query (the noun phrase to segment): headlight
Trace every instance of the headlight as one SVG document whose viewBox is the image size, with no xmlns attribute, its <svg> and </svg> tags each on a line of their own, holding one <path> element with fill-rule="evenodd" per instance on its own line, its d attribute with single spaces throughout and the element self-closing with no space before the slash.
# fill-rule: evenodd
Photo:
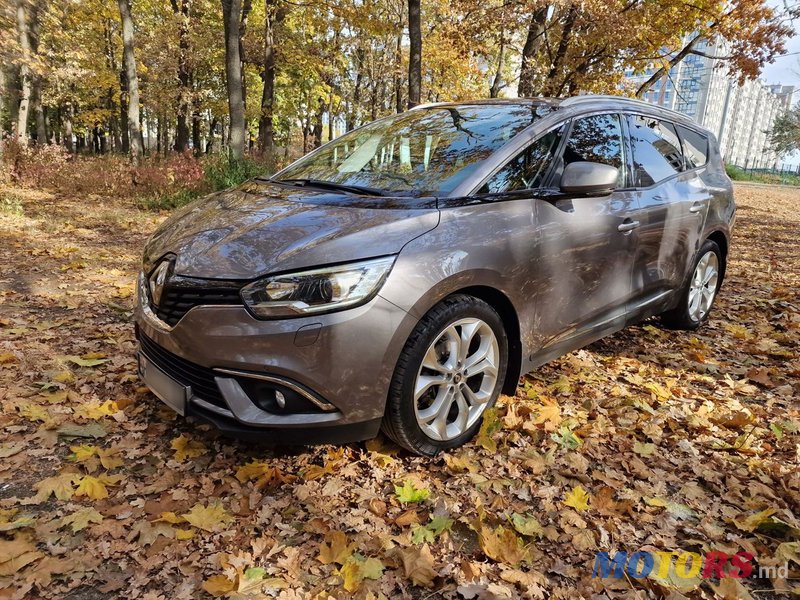
<svg viewBox="0 0 800 600">
<path fill-rule="evenodd" d="M 300 316 L 343 309 L 363 304 L 372 298 L 380 288 L 394 262 L 395 257 L 384 257 L 349 264 L 267 277 L 247 285 L 241 291 L 241 296 L 251 312 L 258 317 L 267 318 Z"/>
</svg>

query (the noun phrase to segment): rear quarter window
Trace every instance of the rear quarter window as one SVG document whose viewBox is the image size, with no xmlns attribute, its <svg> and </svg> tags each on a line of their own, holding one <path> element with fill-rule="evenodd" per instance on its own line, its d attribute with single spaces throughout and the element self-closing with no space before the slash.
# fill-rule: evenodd
<svg viewBox="0 0 800 600">
<path fill-rule="evenodd" d="M 689 169 L 700 167 L 706 164 L 708 159 L 709 141 L 707 137 L 699 133 L 679 125 L 678 124 L 677 129 L 683 143 L 684 158 Z"/>
<path fill-rule="evenodd" d="M 647 116 L 635 115 L 629 115 L 628 120 L 632 153 L 634 186 L 643 188 L 651 186 L 685 170 L 680 141 L 675 128 L 671 123 Z"/>
</svg>

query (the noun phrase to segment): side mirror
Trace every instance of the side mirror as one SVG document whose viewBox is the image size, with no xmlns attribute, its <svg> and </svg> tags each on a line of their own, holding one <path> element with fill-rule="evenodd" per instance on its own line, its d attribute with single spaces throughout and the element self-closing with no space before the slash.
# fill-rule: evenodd
<svg viewBox="0 0 800 600">
<path fill-rule="evenodd" d="M 584 161 L 569 163 L 564 169 L 560 183 L 561 192 L 591 195 L 600 195 L 612 192 L 617 186 L 619 171 L 616 167 L 594 162 Z"/>
</svg>

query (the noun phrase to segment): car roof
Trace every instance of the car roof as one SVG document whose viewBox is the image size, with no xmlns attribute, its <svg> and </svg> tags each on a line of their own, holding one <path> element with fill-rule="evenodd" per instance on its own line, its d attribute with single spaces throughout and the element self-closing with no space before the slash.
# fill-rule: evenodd
<svg viewBox="0 0 800 600">
<path fill-rule="evenodd" d="M 443 107 L 461 107 L 481 105 L 498 105 L 529 106 L 542 105 L 550 107 L 564 113 L 567 117 L 578 113 L 600 110 L 625 110 L 644 113 L 654 117 L 666 119 L 671 121 L 708 134 L 707 130 L 687 116 L 678 112 L 640 100 L 623 96 L 587 94 L 566 98 L 552 98 L 544 97 L 522 98 L 498 98 L 453 102 L 441 102 L 417 105 L 410 110 L 416 110 Z"/>
</svg>

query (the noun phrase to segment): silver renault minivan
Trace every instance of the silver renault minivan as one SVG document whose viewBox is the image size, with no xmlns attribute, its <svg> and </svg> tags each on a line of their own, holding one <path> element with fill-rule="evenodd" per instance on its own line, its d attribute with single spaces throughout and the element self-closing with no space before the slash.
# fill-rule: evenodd
<svg viewBox="0 0 800 600">
<path fill-rule="evenodd" d="M 502 393 L 513 394 L 520 376 L 555 358 L 653 315 L 670 328 L 695 329 L 706 320 L 724 275 L 735 212 L 732 189 L 714 136 L 680 114 L 620 97 L 582 96 L 568 99 L 494 100 L 428 105 L 370 123 L 328 143 L 269 178 L 259 178 L 192 203 L 169 218 L 147 243 L 139 282 L 136 315 L 140 375 L 154 393 L 177 412 L 204 420 L 237 437 L 273 443 L 337 443 L 372 438 L 380 430 L 412 452 L 429 455 L 464 444 L 478 431 L 483 413 Z"/>
</svg>

